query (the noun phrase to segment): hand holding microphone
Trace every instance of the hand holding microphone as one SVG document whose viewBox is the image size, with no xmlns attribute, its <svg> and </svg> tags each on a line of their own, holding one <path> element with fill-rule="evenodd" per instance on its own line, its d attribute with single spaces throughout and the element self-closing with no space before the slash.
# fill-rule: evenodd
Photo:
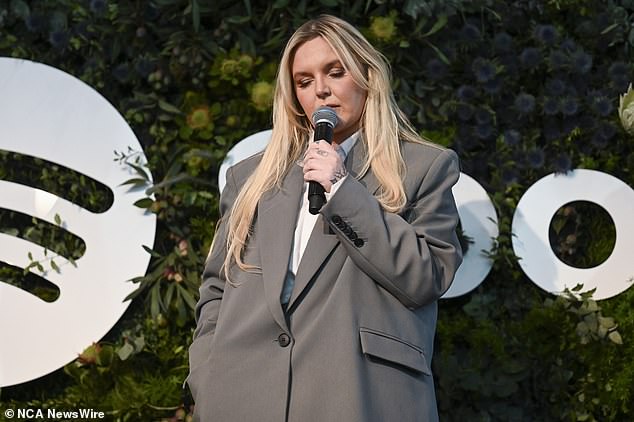
<svg viewBox="0 0 634 422">
<path fill-rule="evenodd" d="M 333 136 L 333 131 L 338 122 L 337 116 L 335 112 L 332 108 L 324 106 L 315 111 L 312 116 L 315 129 L 314 137 L 305 155 L 303 168 L 304 174 L 304 179 L 309 182 L 308 190 L 309 212 L 312 214 L 317 214 L 326 202 L 324 191 L 330 192 L 332 185 L 342 178 L 346 173 L 345 167 L 340 156 L 331 144 Z"/>
</svg>

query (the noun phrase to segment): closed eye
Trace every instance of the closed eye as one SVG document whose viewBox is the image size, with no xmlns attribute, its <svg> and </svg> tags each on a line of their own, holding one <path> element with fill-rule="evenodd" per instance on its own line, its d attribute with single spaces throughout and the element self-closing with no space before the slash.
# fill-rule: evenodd
<svg viewBox="0 0 634 422">
<path fill-rule="evenodd" d="M 346 72 L 345 69 L 339 68 L 335 68 L 337 69 L 333 69 L 327 74 L 331 77 L 336 78 L 340 78 L 344 76 L 345 76 Z"/>
<path fill-rule="evenodd" d="M 310 79 L 302 79 L 296 81 L 296 86 L 299 88 L 305 88 L 310 84 L 312 80 Z"/>
</svg>

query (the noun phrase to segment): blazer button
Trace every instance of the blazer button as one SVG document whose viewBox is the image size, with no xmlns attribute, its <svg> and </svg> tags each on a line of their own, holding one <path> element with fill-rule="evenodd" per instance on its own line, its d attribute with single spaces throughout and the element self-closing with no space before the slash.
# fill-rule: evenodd
<svg viewBox="0 0 634 422">
<path fill-rule="evenodd" d="M 361 248 L 364 244 L 365 243 L 363 239 L 357 238 L 354 242 L 355 246 Z"/>
<path fill-rule="evenodd" d="M 331 221 L 336 225 L 339 226 L 342 222 L 342 218 L 338 215 L 334 215 L 331 217 Z"/>
<path fill-rule="evenodd" d="M 358 237 L 357 233 L 353 231 L 350 235 L 347 236 L 353 241 L 357 240 L 358 238 Z"/>
<path fill-rule="evenodd" d="M 278 336 L 279 345 L 282 347 L 286 347 L 291 343 L 290 338 L 287 334 L 283 333 Z"/>
<path fill-rule="evenodd" d="M 349 236 L 354 232 L 351 228 L 351 227 L 346 225 L 346 227 L 342 230 L 345 235 Z"/>
</svg>

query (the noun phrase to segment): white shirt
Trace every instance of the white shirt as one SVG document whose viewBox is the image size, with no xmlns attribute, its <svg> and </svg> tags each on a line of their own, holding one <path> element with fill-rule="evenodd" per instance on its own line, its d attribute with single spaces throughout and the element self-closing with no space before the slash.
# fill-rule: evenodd
<svg viewBox="0 0 634 422">
<path fill-rule="evenodd" d="M 291 297 L 295 281 L 295 275 L 309 239 L 317 220 L 319 214 L 312 215 L 308 210 L 307 187 L 309 182 L 305 182 L 301 194 L 301 205 L 299 210 L 289 262 L 289 267 L 282 291 L 281 296 L 281 304 L 287 304 Z M 344 162 L 348 154 L 360 136 L 360 131 L 357 131 L 341 143 L 338 148 L 335 147 Z M 349 175 L 346 175 L 332 186 L 330 192 L 325 192 L 326 200 L 329 200 L 331 196 L 335 193 L 341 184 Z"/>
</svg>

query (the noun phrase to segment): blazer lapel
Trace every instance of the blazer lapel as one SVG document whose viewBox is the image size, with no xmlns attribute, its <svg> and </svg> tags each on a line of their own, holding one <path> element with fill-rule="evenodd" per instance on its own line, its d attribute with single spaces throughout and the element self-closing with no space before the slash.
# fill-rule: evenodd
<svg viewBox="0 0 634 422">
<path fill-rule="evenodd" d="M 301 167 L 294 164 L 285 178 L 281 189 L 274 189 L 264 194 L 258 205 L 259 246 L 261 259 L 263 283 L 267 302 L 276 322 L 284 329 L 288 329 L 280 300 L 281 291 L 288 271 L 291 249 L 300 203 L 300 196 L 303 185 L 303 173 Z"/>
<path fill-rule="evenodd" d="M 340 242 L 336 235 L 331 231 L 328 223 L 323 220 L 323 216 L 320 214 L 314 227 L 299 265 L 295 279 L 295 283 L 291 297 L 288 306 L 288 310 L 292 311 L 294 304 L 301 296 L 305 289 L 309 286 L 310 282 L 336 247 Z M 347 155 L 345 164 L 350 176 L 358 179 L 367 155 L 367 150 L 362 139 L 358 139 L 354 146 Z M 370 170 L 359 180 L 373 195 L 380 185 Z"/>
</svg>

